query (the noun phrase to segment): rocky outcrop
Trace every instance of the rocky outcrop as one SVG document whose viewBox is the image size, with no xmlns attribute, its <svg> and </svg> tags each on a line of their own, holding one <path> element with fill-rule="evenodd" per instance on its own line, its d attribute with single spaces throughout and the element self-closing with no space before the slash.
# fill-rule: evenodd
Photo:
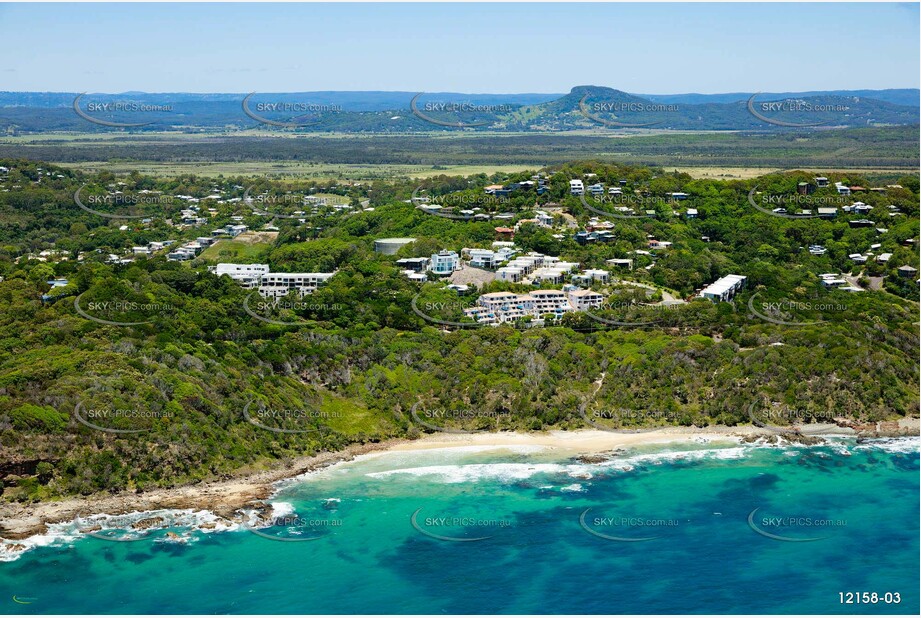
<svg viewBox="0 0 921 618">
<path fill-rule="evenodd" d="M 919 419 L 910 418 L 906 418 L 895 421 L 863 422 L 851 419 L 837 419 L 837 426 L 854 430 L 857 434 L 859 438 L 875 438 L 915 436 L 919 435 L 918 423 Z"/>
</svg>

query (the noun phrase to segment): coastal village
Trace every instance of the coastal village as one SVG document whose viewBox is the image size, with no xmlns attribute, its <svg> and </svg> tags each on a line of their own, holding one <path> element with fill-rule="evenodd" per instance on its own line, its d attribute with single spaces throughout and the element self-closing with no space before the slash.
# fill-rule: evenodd
<svg viewBox="0 0 921 618">
<path fill-rule="evenodd" d="M 465 222 L 496 221 L 495 240 L 485 246 L 446 247 L 427 256 L 405 257 L 396 255 L 418 240 L 412 237 L 378 238 L 372 243 L 375 253 L 392 257 L 394 264 L 409 281 L 422 285 L 433 282 L 476 302 L 464 310 L 464 317 L 479 324 L 498 325 L 527 319 L 530 325 L 540 326 L 565 314 L 603 308 L 611 291 L 629 288 L 643 290 L 651 298 L 645 305 L 675 306 L 699 298 L 728 303 L 749 279 L 743 273 L 726 273 L 685 297 L 650 284 L 647 277 L 637 276 L 637 271 L 653 271 L 658 258 L 670 251 L 674 241 L 648 234 L 645 242 L 622 257 L 606 258 L 603 264 L 589 266 L 561 255 L 522 250 L 513 240 L 526 225 L 545 230 L 560 242 L 570 240 L 583 247 L 618 241 L 618 215 L 662 221 L 672 217 L 686 221 L 706 219 L 706 211 L 694 206 L 694 196 L 682 190 L 653 196 L 646 187 L 633 187 L 626 177 L 606 185 L 592 173 L 565 180 L 569 196 L 589 201 L 611 217 L 592 211 L 581 226 L 563 205 L 538 198 L 527 217 L 515 209 L 503 209 L 510 199 L 527 194 L 540 198 L 549 192 L 554 175 L 542 172 L 522 181 L 488 185 L 479 190 L 485 201 L 468 209 L 452 204 L 452 194 L 440 196 L 414 195 L 408 202 L 425 214 Z M 204 196 L 143 189 L 134 198 L 140 203 L 182 203 L 177 215 L 163 221 L 177 236 L 134 245 L 105 255 L 104 261 L 119 266 L 164 255 L 166 260 L 201 267 L 203 251 L 218 257 L 223 242 L 271 241 L 278 236 L 279 216 L 303 225 L 321 216 L 346 216 L 355 212 L 373 212 L 366 199 L 358 207 L 328 191 L 342 191 L 343 187 L 315 188 L 316 194 L 273 196 L 266 191 L 240 198 L 241 185 L 214 185 Z M 829 272 L 818 277 L 824 287 L 855 293 L 878 288 L 879 280 L 861 283 L 860 267 L 871 261 L 887 266 L 894 252 L 885 241 L 888 229 L 867 218 L 873 208 L 855 196 L 862 194 L 882 195 L 899 185 L 869 188 L 829 181 L 825 176 L 815 176 L 812 182 L 799 182 L 795 195 L 785 196 L 778 207 L 765 197 L 773 214 L 829 220 L 848 215 L 851 228 L 871 227 L 880 241 L 856 247 L 847 255 L 853 266 L 852 272 Z M 256 290 L 263 298 L 280 299 L 291 293 L 306 297 L 331 280 L 337 272 L 276 272 L 266 263 L 238 261 L 226 262 L 211 257 L 203 264 L 216 276 L 227 276 L 247 290 Z M 831 190 L 845 203 L 832 207 L 790 209 L 789 204 L 801 204 L 818 190 Z M 46 262 L 88 259 L 86 253 L 73 254 L 51 247 L 18 258 Z M 42 298 L 47 302 L 72 293 L 66 277 L 48 280 L 49 290 Z M 120 203 L 127 191 L 125 182 L 112 182 L 97 203 Z M 496 282 L 533 288 L 526 292 L 482 292 L 482 288 Z M 117 227 L 126 234 L 153 227 L 154 215 Z M 895 268 L 898 277 L 917 279 L 917 270 L 907 263 Z M 826 255 L 827 248 L 814 243 L 803 249 L 815 257 Z M 10 169 L 0 169 L 0 192 L 17 188 L 5 182 Z M 889 205 L 884 214 L 890 218 L 904 216 L 898 207 Z M 274 202 L 289 205 L 285 213 L 270 211 Z M 254 215 L 263 222 L 251 229 Z M 49 182 L 48 177 L 40 175 L 35 183 Z M 915 239 L 907 239 L 902 246 L 914 246 Z"/>
</svg>

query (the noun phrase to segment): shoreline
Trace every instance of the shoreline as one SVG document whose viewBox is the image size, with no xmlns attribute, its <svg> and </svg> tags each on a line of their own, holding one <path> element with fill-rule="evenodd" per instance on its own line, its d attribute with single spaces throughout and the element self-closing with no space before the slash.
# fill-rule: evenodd
<svg viewBox="0 0 921 618">
<path fill-rule="evenodd" d="M 351 445 L 343 450 L 296 458 L 279 467 L 254 473 L 242 472 L 229 478 L 167 488 L 158 488 L 144 493 L 122 492 L 114 494 L 64 498 L 60 500 L 30 504 L 0 502 L 0 540 L 14 543 L 48 532 L 48 524 L 68 522 L 90 514 L 118 515 L 162 509 L 181 509 L 204 510 L 230 521 L 240 518 L 240 509 L 265 507 L 265 503 L 276 491 L 277 484 L 341 463 L 351 461 L 359 456 L 476 446 L 499 449 L 503 447 L 536 446 L 573 456 L 597 455 L 621 447 L 694 441 L 717 438 L 750 442 L 765 439 L 769 441 L 779 438 L 777 431 L 751 426 L 711 426 L 707 427 L 672 427 L 632 433 L 616 433 L 599 430 L 553 431 L 526 433 L 514 432 L 455 434 L 439 433 L 426 435 L 416 440 L 399 438 L 373 443 Z M 820 437 L 838 436 L 859 437 L 865 433 L 828 424 Z M 905 419 L 906 423 L 899 423 L 899 431 L 909 430 L 918 436 L 918 419 Z M 808 444 L 817 441 L 808 433 L 801 443 Z"/>
</svg>

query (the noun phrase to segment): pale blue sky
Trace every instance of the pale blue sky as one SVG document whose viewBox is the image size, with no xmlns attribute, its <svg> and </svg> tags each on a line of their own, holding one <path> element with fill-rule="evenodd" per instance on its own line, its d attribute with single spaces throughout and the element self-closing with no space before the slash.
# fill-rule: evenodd
<svg viewBox="0 0 921 618">
<path fill-rule="evenodd" d="M 919 87 L 919 4 L 822 4 L 122 4 L 0 4 L 0 90 L 120 92 L 134 90 L 153 92 L 249 92 L 333 90 L 384 90 L 486 92 L 568 92 L 573 85 L 602 85 L 638 93 L 660 94 Z"/>
</svg>

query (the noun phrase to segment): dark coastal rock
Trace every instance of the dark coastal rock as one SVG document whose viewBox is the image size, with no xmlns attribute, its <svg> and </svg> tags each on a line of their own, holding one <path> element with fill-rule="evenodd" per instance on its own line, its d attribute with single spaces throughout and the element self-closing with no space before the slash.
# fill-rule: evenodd
<svg viewBox="0 0 921 618">
<path fill-rule="evenodd" d="M 783 438 L 788 442 L 795 444 L 810 446 L 820 444 L 824 444 L 825 441 L 821 438 L 817 436 L 809 435 L 798 432 L 783 433 Z"/>
<path fill-rule="evenodd" d="M 837 419 L 837 426 L 852 429 L 857 433 L 858 439 L 917 436 L 918 432 L 917 428 L 913 428 L 908 426 L 902 426 L 899 421 L 861 422 L 849 419 Z"/>
<path fill-rule="evenodd" d="M 743 434 L 740 439 L 742 443 L 747 444 L 765 443 L 774 445 L 779 443 L 779 438 L 777 434 L 770 433 L 772 434 Z"/>
<path fill-rule="evenodd" d="M 574 457 L 573 461 L 584 464 L 599 464 L 604 463 L 623 453 L 623 449 L 616 449 L 599 453 L 585 454 Z"/>
<path fill-rule="evenodd" d="M 132 524 L 132 528 L 136 530 L 146 530 L 155 527 L 162 527 L 165 520 L 161 517 L 150 517 L 138 521 Z"/>
<path fill-rule="evenodd" d="M 577 462 L 585 464 L 599 464 L 604 462 L 608 459 L 606 456 L 598 454 L 592 454 L 590 455 L 585 455 L 577 456 L 575 459 Z"/>
</svg>

